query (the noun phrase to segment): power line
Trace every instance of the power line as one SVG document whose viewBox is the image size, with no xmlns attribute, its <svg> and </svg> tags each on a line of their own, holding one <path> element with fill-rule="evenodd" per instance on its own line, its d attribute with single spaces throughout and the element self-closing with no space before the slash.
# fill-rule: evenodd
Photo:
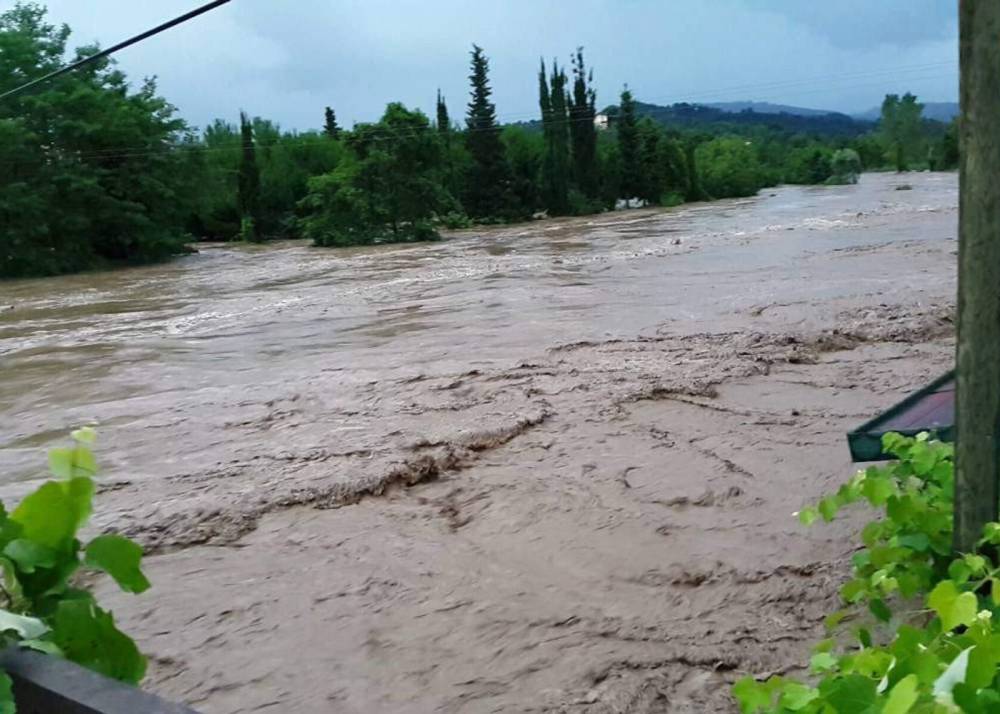
<svg viewBox="0 0 1000 714">
<path fill-rule="evenodd" d="M 216 0 L 173 19 L 97 53 L 84 58 L 13 89 L 0 94 L 0 100 L 7 99 L 53 79 L 78 69 L 121 50 L 183 23 L 227 3 L 232 0 Z"/>
</svg>

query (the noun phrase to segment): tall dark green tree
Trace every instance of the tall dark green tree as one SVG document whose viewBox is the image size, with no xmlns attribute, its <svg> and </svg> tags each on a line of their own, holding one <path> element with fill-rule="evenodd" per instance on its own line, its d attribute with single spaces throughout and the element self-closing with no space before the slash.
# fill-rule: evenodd
<svg viewBox="0 0 1000 714">
<path fill-rule="evenodd" d="M 917 97 L 909 92 L 901 97 L 895 94 L 887 94 L 883 102 L 880 123 L 880 133 L 887 150 L 898 171 L 906 171 L 912 162 L 924 154 L 924 143 L 922 121 L 923 105 L 917 101 Z"/>
<path fill-rule="evenodd" d="M 511 190 L 511 176 L 500 135 L 495 106 L 491 99 L 492 91 L 489 80 L 489 62 L 482 49 L 474 44 L 471 56 L 471 72 L 469 76 L 471 88 L 466 120 L 467 127 L 466 142 L 472 163 L 466 179 L 464 202 L 467 211 L 473 218 L 497 218 L 510 217 L 517 212 Z"/>
<path fill-rule="evenodd" d="M 542 171 L 543 194 L 546 207 L 551 215 L 566 215 L 569 211 L 570 156 L 569 151 L 569 134 L 566 89 L 567 79 L 564 71 L 554 61 L 551 76 L 547 78 L 544 63 L 542 61 L 539 75 L 540 89 L 540 108 L 542 113 L 545 150 Z"/>
<path fill-rule="evenodd" d="M 257 163 L 253 124 L 245 113 L 241 112 L 240 116 L 241 134 L 241 160 L 238 172 L 238 203 L 241 219 L 241 239 L 257 242 L 263 238 L 260 228 L 260 171 Z"/>
<path fill-rule="evenodd" d="M 627 86 L 621 94 L 619 110 L 617 121 L 617 132 L 619 148 L 619 157 L 621 168 L 621 190 L 625 198 L 639 197 L 643 190 L 640 157 L 640 143 L 634 98 Z"/>
<path fill-rule="evenodd" d="M 337 122 L 335 112 L 331 107 L 327 106 L 324 113 L 324 132 L 329 138 L 338 139 L 340 135 L 341 130 Z"/>
<path fill-rule="evenodd" d="M 445 100 L 439 88 L 437 92 L 436 111 L 436 127 L 438 132 L 443 135 L 449 135 L 451 131 L 451 126 L 449 114 Z"/>
<path fill-rule="evenodd" d="M 573 59 L 573 90 L 569 100 L 569 124 L 572 144 L 573 176 L 577 187 L 588 199 L 595 200 L 599 194 L 599 181 L 597 161 L 597 141 L 595 121 L 596 113 L 596 92 L 593 88 L 593 72 L 586 70 L 583 55 L 583 48 L 579 47 Z"/>
</svg>

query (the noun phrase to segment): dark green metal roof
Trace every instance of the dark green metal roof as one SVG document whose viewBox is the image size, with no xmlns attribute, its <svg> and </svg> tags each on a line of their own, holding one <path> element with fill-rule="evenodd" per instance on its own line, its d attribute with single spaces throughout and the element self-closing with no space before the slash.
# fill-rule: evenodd
<svg viewBox="0 0 1000 714">
<path fill-rule="evenodd" d="M 894 432 L 907 436 L 914 436 L 922 432 L 932 432 L 940 441 L 954 442 L 955 398 L 955 371 L 952 370 L 851 432 L 847 436 L 852 458 L 856 462 L 883 460 L 893 458 L 882 451 L 882 436 L 887 433 Z"/>
</svg>

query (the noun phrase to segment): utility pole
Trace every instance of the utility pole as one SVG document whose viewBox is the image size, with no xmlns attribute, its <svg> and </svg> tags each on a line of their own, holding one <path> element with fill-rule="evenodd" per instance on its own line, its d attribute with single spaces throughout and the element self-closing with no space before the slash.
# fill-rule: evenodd
<svg viewBox="0 0 1000 714">
<path fill-rule="evenodd" d="M 1000 3 L 995 0 L 960 0 L 960 149 L 961 153 L 960 176 L 958 288 L 956 456 L 954 546 L 958 552 L 972 552 L 986 522 L 998 520 L 998 480 L 1000 476 L 1000 39 Z"/>
</svg>

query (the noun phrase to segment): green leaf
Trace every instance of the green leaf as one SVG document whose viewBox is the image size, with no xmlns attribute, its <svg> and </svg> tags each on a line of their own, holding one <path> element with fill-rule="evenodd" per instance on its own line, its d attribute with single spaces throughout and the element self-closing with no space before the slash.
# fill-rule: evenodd
<svg viewBox="0 0 1000 714">
<path fill-rule="evenodd" d="M 979 576 L 985 572 L 987 565 L 987 561 L 983 556 L 976 554 L 968 554 L 964 556 L 964 561 L 970 570 L 973 576 Z"/>
<path fill-rule="evenodd" d="M 876 682 L 862 675 L 852 674 L 838 679 L 824 681 L 820 686 L 820 692 L 828 704 L 837 712 L 865 712 L 876 700 Z"/>
<path fill-rule="evenodd" d="M 813 655 L 810 660 L 810 667 L 813 672 L 817 673 L 829 670 L 835 667 L 837 663 L 837 658 L 828 652 L 820 652 Z"/>
<path fill-rule="evenodd" d="M 815 689 L 799 683 L 794 682 L 790 682 L 785 685 L 780 701 L 780 705 L 791 711 L 800 711 L 813 701 L 819 697 L 819 692 Z"/>
<path fill-rule="evenodd" d="M 773 696 L 773 688 L 759 682 L 748 676 L 737 681 L 732 688 L 733 696 L 738 700 L 742 714 L 755 714 L 762 710 L 769 710 L 772 704 Z"/>
<path fill-rule="evenodd" d="M 12 680 L 6 673 L 0 672 L 0 714 L 16 714 L 16 706 L 12 689 L 13 684 Z"/>
<path fill-rule="evenodd" d="M 987 688 L 992 682 L 997 672 L 997 661 L 994 652 L 989 648 L 981 645 L 973 648 L 970 653 L 964 682 L 975 689 Z"/>
<path fill-rule="evenodd" d="M 889 622 L 892 617 L 892 612 L 883 600 L 877 598 L 871 600 L 869 603 L 869 609 L 876 618 L 884 622 Z"/>
<path fill-rule="evenodd" d="M 991 598 L 994 605 L 1000 605 L 1000 579 L 996 578 L 990 578 L 990 584 Z"/>
<path fill-rule="evenodd" d="M 889 479 L 881 476 L 876 478 L 866 478 L 862 488 L 862 492 L 866 499 L 873 505 L 877 507 L 881 507 L 887 502 L 888 498 L 895 493 L 895 484 Z"/>
<path fill-rule="evenodd" d="M 93 453 L 85 447 L 79 446 L 74 451 L 74 476 L 94 476 L 97 472 L 97 464 Z"/>
<path fill-rule="evenodd" d="M 818 514 L 815 508 L 809 507 L 801 510 L 798 515 L 799 521 L 806 526 L 812 525 L 818 517 Z"/>
<path fill-rule="evenodd" d="M 75 537 L 76 530 L 89 518 L 94 487 L 92 479 L 80 477 L 64 481 L 49 481 L 23 499 L 10 518 L 22 526 L 22 537 L 41 545 L 59 551 L 67 549 Z"/>
<path fill-rule="evenodd" d="M 984 528 L 984 540 L 989 543 L 994 544 L 1000 544 L 1000 523 L 994 522 L 986 524 Z"/>
<path fill-rule="evenodd" d="M 930 540 L 926 533 L 913 533 L 898 537 L 898 542 L 900 546 L 906 547 L 919 552 L 923 552 L 929 549 L 930 545 Z"/>
<path fill-rule="evenodd" d="M 3 554 L 16 564 L 20 570 L 26 573 L 33 573 L 36 567 L 49 568 L 55 565 L 58 555 L 50 548 L 39 544 L 33 541 L 22 538 L 18 538 L 10 542 L 3 550 Z"/>
<path fill-rule="evenodd" d="M 67 479 L 71 478 L 73 474 L 73 463 L 74 449 L 70 448 L 55 448 L 50 450 L 48 455 L 49 467 L 52 474 L 58 478 Z"/>
<path fill-rule="evenodd" d="M 818 505 L 818 511 L 825 521 L 829 522 L 833 520 L 839 508 L 839 505 L 836 499 L 832 496 L 827 496 L 822 499 Z"/>
<path fill-rule="evenodd" d="M 889 694 L 888 698 L 882 711 L 882 714 L 907 714 L 916 702 L 918 698 L 917 688 L 918 684 L 918 679 L 916 675 L 910 674 L 905 677 L 895 684 Z"/>
<path fill-rule="evenodd" d="M 968 592 L 960 593 L 955 583 L 949 580 L 944 580 L 938 584 L 930 594 L 927 601 L 928 606 L 936 612 L 941 620 L 942 626 L 945 631 L 949 631 L 961 625 L 969 625 L 974 621 L 977 611 L 977 600 L 975 594 Z"/>
<path fill-rule="evenodd" d="M 872 638 L 870 633 L 868 629 L 862 627 L 857 629 L 857 634 L 859 641 L 863 647 L 868 648 L 872 648 Z"/>
<path fill-rule="evenodd" d="M 71 432 L 71 437 L 79 443 L 91 445 L 96 442 L 96 431 L 90 427 L 83 427 Z"/>
<path fill-rule="evenodd" d="M 96 538 L 87 545 L 85 559 L 86 564 L 100 569 L 109 574 L 125 592 L 140 593 L 150 588 L 150 583 L 140 569 L 142 550 L 140 546 L 127 538 L 119 535 L 103 535 Z"/>
<path fill-rule="evenodd" d="M 48 632 L 49 628 L 39 619 L 9 612 L 10 611 L 0 609 L 0 632 L 6 632 L 11 631 L 16 632 L 21 639 L 36 639 L 42 636 Z"/>
<path fill-rule="evenodd" d="M 139 652 L 134 642 L 115 627 L 112 616 L 88 600 L 64 600 L 59 602 L 52 620 L 52 640 L 65 654 L 68 659 L 114 679 L 134 684 L 142 680 L 146 667 L 146 660 Z"/>
</svg>

